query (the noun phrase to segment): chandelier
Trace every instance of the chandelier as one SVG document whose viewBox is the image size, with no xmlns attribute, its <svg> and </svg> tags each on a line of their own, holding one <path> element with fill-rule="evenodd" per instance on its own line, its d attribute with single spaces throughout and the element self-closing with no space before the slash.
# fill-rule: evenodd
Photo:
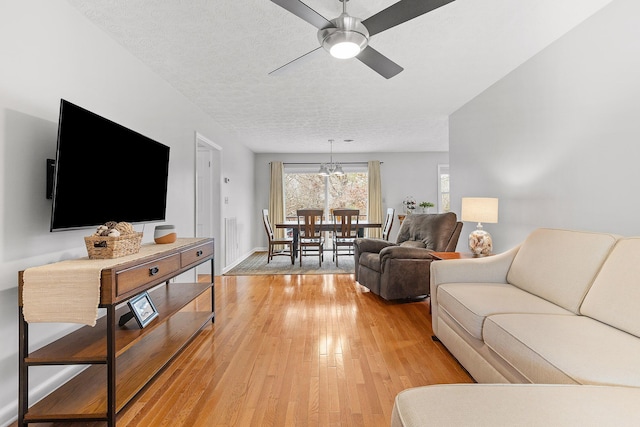
<svg viewBox="0 0 640 427">
<path fill-rule="evenodd" d="M 320 166 L 319 175 L 323 176 L 327 176 L 334 175 L 340 176 L 344 175 L 344 171 L 339 163 L 334 163 L 332 157 L 332 148 L 334 140 L 330 138 L 329 143 L 330 141 L 330 163 L 324 163 Z"/>
</svg>

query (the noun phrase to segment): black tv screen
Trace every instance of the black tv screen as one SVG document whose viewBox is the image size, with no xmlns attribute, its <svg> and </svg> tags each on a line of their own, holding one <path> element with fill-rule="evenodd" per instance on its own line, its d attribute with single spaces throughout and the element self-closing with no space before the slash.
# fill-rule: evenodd
<svg viewBox="0 0 640 427">
<path fill-rule="evenodd" d="M 169 157 L 169 147 L 63 99 L 61 99 L 57 145 L 53 182 L 51 231 L 94 227 L 110 221 L 137 223 L 165 221 L 166 209 Z"/>
</svg>

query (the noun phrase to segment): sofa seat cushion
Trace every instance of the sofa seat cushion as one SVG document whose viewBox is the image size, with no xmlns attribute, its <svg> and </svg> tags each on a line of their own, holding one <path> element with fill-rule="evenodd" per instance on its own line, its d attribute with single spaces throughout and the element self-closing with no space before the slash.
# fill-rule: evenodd
<svg viewBox="0 0 640 427">
<path fill-rule="evenodd" d="M 640 410 L 637 404 L 640 399 L 640 388 L 565 385 L 495 384 L 448 384 L 410 388 L 402 391 L 396 396 L 391 419 L 391 427 L 454 426 L 494 427 L 499 426 L 522 426 L 537 427 L 560 426 L 576 426 L 587 427 L 614 426 L 623 427 L 640 425 Z"/>
<path fill-rule="evenodd" d="M 483 339 L 483 325 L 486 317 L 493 314 L 520 312 L 524 313 L 571 314 L 571 312 L 536 296 L 508 284 L 492 283 L 448 283 L 439 286 L 437 292 L 437 300 L 439 308 L 444 311 L 472 336 L 479 340 Z"/>
<path fill-rule="evenodd" d="M 376 272 L 380 273 L 381 269 L 380 254 L 378 253 L 365 252 L 360 255 L 359 262 L 359 266 L 364 266 Z"/>
<path fill-rule="evenodd" d="M 640 364 L 638 360 L 640 353 L 640 340 L 636 337 L 585 316 L 534 314 L 499 314 L 488 317 L 485 322 L 483 334 L 486 345 L 507 361 L 525 377 L 533 383 L 570 383 L 604 385 L 616 385 L 640 387 Z"/>
</svg>

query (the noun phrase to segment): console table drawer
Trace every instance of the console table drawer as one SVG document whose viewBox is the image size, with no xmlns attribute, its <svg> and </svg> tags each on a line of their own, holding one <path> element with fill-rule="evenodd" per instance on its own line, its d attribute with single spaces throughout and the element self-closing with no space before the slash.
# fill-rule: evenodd
<svg viewBox="0 0 640 427">
<path fill-rule="evenodd" d="M 185 267 L 210 256 L 213 254 L 213 244 L 206 244 L 181 252 L 181 267 Z"/>
<path fill-rule="evenodd" d="M 141 264 L 133 268 L 116 273 L 116 295 L 120 296 L 138 288 L 151 282 L 157 277 L 158 278 L 172 274 L 180 269 L 180 254 L 174 254 L 174 255 L 147 263 Z"/>
</svg>

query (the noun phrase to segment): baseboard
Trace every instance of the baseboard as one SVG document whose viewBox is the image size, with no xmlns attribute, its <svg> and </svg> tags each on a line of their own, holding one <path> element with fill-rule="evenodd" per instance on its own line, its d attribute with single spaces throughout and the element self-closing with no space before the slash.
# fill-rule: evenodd
<svg viewBox="0 0 640 427">
<path fill-rule="evenodd" d="M 229 265 L 224 267 L 222 270 L 223 275 L 227 272 L 234 268 L 252 255 L 257 252 L 267 252 L 269 248 L 264 248 L 258 247 L 251 250 L 238 258 L 236 261 Z"/>
<path fill-rule="evenodd" d="M 62 385 L 69 381 L 87 367 L 80 368 L 73 366 L 70 366 L 60 369 L 56 372 L 51 374 L 47 381 L 44 381 L 37 385 L 29 389 L 29 397 L 28 399 L 31 404 L 37 402 Z M 17 410 L 18 406 L 18 400 L 16 395 L 16 399 L 11 402 L 0 409 L 0 426 L 7 427 L 18 420 Z"/>
</svg>

